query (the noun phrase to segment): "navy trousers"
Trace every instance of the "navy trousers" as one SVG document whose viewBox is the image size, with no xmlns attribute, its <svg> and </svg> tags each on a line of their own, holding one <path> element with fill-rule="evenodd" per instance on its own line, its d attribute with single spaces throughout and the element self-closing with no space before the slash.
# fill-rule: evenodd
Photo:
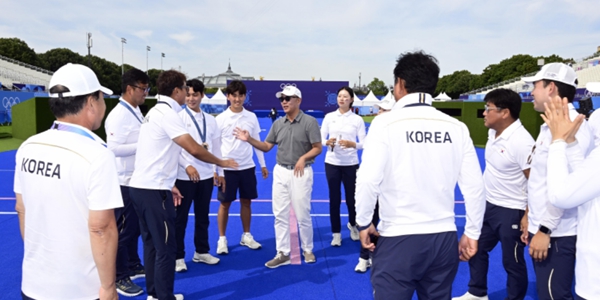
<svg viewBox="0 0 600 300">
<path fill-rule="evenodd" d="M 148 295 L 161 299 L 171 300 L 175 299 L 173 292 L 174 284 L 175 262 L 176 253 L 175 230 L 175 210 L 171 191 L 167 190 L 157 190 L 141 189 L 130 187 L 130 195 L 133 200 L 134 206 L 138 215 L 144 250 L 144 260 L 146 276 L 146 286 Z"/>
<path fill-rule="evenodd" d="M 570 300 L 575 298 L 572 291 L 573 285 L 575 263 L 576 247 L 576 236 L 566 236 L 564 237 L 555 237 L 551 238 L 547 258 L 541 262 L 533 262 L 534 270 L 536 274 L 536 288 L 539 300 L 544 300 L 559 299 Z M 530 239 L 533 237 L 533 233 L 529 233 Z"/>
<path fill-rule="evenodd" d="M 528 281 L 527 268 L 524 258 L 524 251 L 525 245 L 520 239 L 520 222 L 525 212 L 524 210 L 512 209 L 499 206 L 487 202 L 481 233 L 478 243 L 478 253 L 469 260 L 470 277 L 469 286 L 469 293 L 476 296 L 481 297 L 487 295 L 487 278 L 489 263 L 489 252 L 495 248 L 498 242 L 501 242 L 502 252 L 502 260 L 504 268 L 507 273 L 507 299 L 524 299 L 527 292 Z"/>
<path fill-rule="evenodd" d="M 374 252 L 371 274 L 371 280 L 375 300 L 400 299 L 411 299 L 415 291 L 419 299 L 428 299 L 432 300 L 441 299 L 447 300 L 451 299 L 452 284 L 458 269 L 459 260 L 457 235 L 455 231 L 441 233 L 410 235 L 391 237 L 380 237 Z"/>
<path fill-rule="evenodd" d="M 194 239 L 195 251 L 201 254 L 208 253 L 210 249 L 208 240 L 209 214 L 210 203 L 214 184 L 212 178 L 203 180 L 196 183 L 185 180 L 177 180 L 175 184 L 179 190 L 183 197 L 181 205 L 176 208 L 176 238 L 177 250 L 176 259 L 181 259 L 185 257 L 185 245 L 184 243 L 185 233 L 188 221 L 188 216 L 192 203 L 194 203 L 195 226 L 194 227 Z"/>
<path fill-rule="evenodd" d="M 138 253 L 138 239 L 140 235 L 139 220 L 129 193 L 129 187 L 125 186 L 120 186 L 124 206 L 114 210 L 119 235 L 116 266 L 116 280 L 122 280 L 129 277 L 131 269 L 141 263 Z"/>
<path fill-rule="evenodd" d="M 341 185 L 343 182 L 347 207 L 349 215 L 349 221 L 352 226 L 356 226 L 356 220 L 355 200 L 356 174 L 358 169 L 358 165 L 344 166 L 338 166 L 325 163 L 325 170 L 329 191 L 330 203 L 329 201 L 331 229 L 333 233 L 341 233 L 341 219 L 340 215 L 341 195 Z"/>
</svg>

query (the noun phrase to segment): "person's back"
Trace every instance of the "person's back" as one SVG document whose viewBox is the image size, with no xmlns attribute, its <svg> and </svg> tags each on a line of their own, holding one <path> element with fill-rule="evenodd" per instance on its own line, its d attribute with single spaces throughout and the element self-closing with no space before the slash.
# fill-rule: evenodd
<svg viewBox="0 0 600 300">
<path fill-rule="evenodd" d="M 25 249 L 23 265 L 23 290 L 30 298 L 57 298 L 65 297 L 64 291 L 72 291 L 71 296 L 76 297 L 88 294 L 90 299 L 97 298 L 100 282 L 93 259 L 88 226 L 89 209 L 98 209 L 95 205 L 101 201 L 115 199 L 114 206 L 119 206 L 120 194 L 116 194 L 107 199 L 97 199 L 87 193 L 98 188 L 98 181 L 110 179 L 117 188 L 116 168 L 112 168 L 115 172 L 114 176 L 105 177 L 103 166 L 108 162 L 114 163 L 114 155 L 97 141 L 65 131 L 49 130 L 30 138 L 22 144 L 16 156 L 18 179 L 26 210 Z M 47 196 L 48 191 L 52 191 L 52 197 Z M 119 193 L 119 189 L 115 188 L 113 192 Z"/>
<path fill-rule="evenodd" d="M 441 112 L 429 105 L 406 106 L 377 117 L 371 126 L 380 128 L 378 135 L 385 138 L 387 151 L 399 154 L 389 156 L 384 169 L 379 201 L 393 204 L 393 209 L 380 209 L 381 220 L 379 227 L 380 234 L 384 236 L 394 236 L 406 234 L 431 233 L 457 230 L 454 221 L 454 188 L 457 183 L 468 179 L 459 177 L 465 158 L 476 162 L 477 158 L 467 127 L 461 122 Z M 361 168 L 368 167 L 364 163 Z M 369 139 L 376 138 L 370 135 Z M 385 184 L 394 182 L 398 184 Z"/>
<path fill-rule="evenodd" d="M 449 299 L 459 259 L 467 261 L 476 253 L 485 207 L 481 169 L 467 127 L 461 122 L 438 111 L 431 105 L 439 77 L 439 68 L 435 58 L 422 52 L 401 54 L 394 70 L 395 79 L 394 94 L 396 102 L 390 112 L 376 117 L 371 125 L 364 145 L 362 164 L 357 173 L 356 188 L 356 219 L 362 246 L 373 251 L 371 280 L 375 299 L 409 299 L 416 291 L 419 299 Z M 454 189 L 457 182 L 465 198 L 466 220 L 464 234 L 457 244 L 454 217 Z M 380 221 L 376 231 L 371 219 L 377 202 L 379 206 Z M 380 235 L 375 245 L 371 240 L 372 235 Z"/>
</svg>

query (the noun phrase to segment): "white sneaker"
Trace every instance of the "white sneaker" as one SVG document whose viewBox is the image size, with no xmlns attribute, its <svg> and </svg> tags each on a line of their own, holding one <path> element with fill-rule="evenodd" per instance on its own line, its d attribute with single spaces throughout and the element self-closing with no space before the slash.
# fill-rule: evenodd
<svg viewBox="0 0 600 300">
<path fill-rule="evenodd" d="M 251 249 L 255 250 L 261 248 L 261 244 L 255 241 L 253 237 L 250 233 L 243 233 L 242 236 L 240 243 L 240 245 L 246 246 Z"/>
<path fill-rule="evenodd" d="M 174 294 L 176 300 L 184 300 L 184 296 L 181 294 Z M 158 300 L 158 298 L 155 298 L 149 295 L 147 298 L 147 300 Z"/>
<path fill-rule="evenodd" d="M 219 254 L 228 254 L 228 249 L 227 240 L 226 238 L 224 239 L 219 239 L 216 253 Z"/>
<path fill-rule="evenodd" d="M 355 271 L 361 273 L 365 273 L 367 270 L 371 265 L 371 264 L 370 260 L 361 258 L 359 258 L 359 261 L 355 268 Z"/>
<path fill-rule="evenodd" d="M 341 246 L 341 240 L 342 242 L 341 233 L 333 233 L 333 238 L 331 242 L 331 246 L 337 246 L 337 247 Z"/>
<path fill-rule="evenodd" d="M 350 236 L 353 241 L 357 241 L 360 240 L 360 237 L 358 229 L 357 230 L 356 226 L 353 226 L 349 223 L 347 223 L 347 226 L 350 231 Z"/>
<path fill-rule="evenodd" d="M 488 300 L 488 295 L 480 297 L 473 295 L 468 292 L 465 293 L 465 294 L 459 297 L 455 297 L 451 299 L 454 300 Z"/>
<path fill-rule="evenodd" d="M 178 272 L 183 272 L 187 271 L 187 267 L 184 259 L 177 259 L 176 262 L 175 271 Z"/>
<path fill-rule="evenodd" d="M 206 253 L 201 254 L 196 252 L 195 251 L 192 261 L 196 263 L 203 263 L 207 264 L 212 265 L 219 263 L 220 259 L 211 255 L 212 254 Z"/>
</svg>

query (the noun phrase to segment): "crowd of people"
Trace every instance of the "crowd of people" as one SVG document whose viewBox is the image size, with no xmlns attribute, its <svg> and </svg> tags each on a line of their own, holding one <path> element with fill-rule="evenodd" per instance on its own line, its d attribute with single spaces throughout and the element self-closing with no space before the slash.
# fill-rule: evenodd
<svg viewBox="0 0 600 300">
<path fill-rule="evenodd" d="M 239 198 L 242 229 L 240 244 L 254 251 L 262 247 L 251 234 L 252 200 L 258 198 L 255 154 L 263 179 L 273 176 L 272 198 L 276 253 L 264 266 L 274 268 L 291 264 L 290 227 L 298 226 L 304 263 L 315 263 L 311 201 L 314 159 L 325 151 L 325 173 L 328 187 L 332 247 L 342 246 L 341 203 L 346 200 L 350 238 L 362 245 L 355 271 L 365 273 L 370 267 L 374 299 L 411 299 L 415 291 L 419 299 L 450 299 L 459 261 L 468 261 L 470 278 L 467 294 L 454 299 L 487 299 L 487 278 L 490 251 L 500 242 L 507 278 L 506 299 L 524 299 L 529 285 L 525 254 L 527 244 L 534 266 L 537 296 L 541 299 L 595 299 L 600 296 L 600 253 L 594 233 L 600 226 L 600 186 L 593 183 L 599 174 L 600 113 L 592 115 L 588 123 L 572 105 L 578 78 L 572 68 L 559 62 L 546 65 L 535 76 L 522 79 L 533 84 L 534 108 L 545 120 L 536 141 L 519 121 L 522 99 L 516 92 L 500 88 L 485 95 L 484 124 L 490 130 L 485 150 L 486 167 L 483 174 L 466 124 L 433 108 L 432 97 L 440 75 L 436 58 L 421 51 L 401 54 L 394 69 L 394 99 L 383 100 L 367 134 L 363 119 L 353 112 L 354 91 L 344 86 L 337 91 L 337 109 L 324 117 L 322 124 L 301 110 L 302 92 L 292 84 L 275 93 L 285 115 L 278 118 L 275 108 L 270 115 L 273 123 L 264 141 L 260 139 L 260 126 L 256 115 L 243 107 L 247 91 L 243 81 L 231 81 L 225 89 L 230 106 L 216 118 L 199 108 L 205 91 L 203 83 L 172 69 L 157 77 L 157 104 L 144 116 L 140 109 L 149 91 L 149 75 L 133 67 L 122 75 L 122 97 L 105 119 L 106 143 L 91 131 L 99 128 L 107 110 L 103 97 L 113 92 L 102 86 L 89 67 L 69 63 L 55 72 L 49 86 L 51 109 L 56 118 L 52 128 L 25 141 L 17 152 L 14 190 L 25 252 L 21 290 L 23 299 L 118 299 L 118 294 L 137 297 L 145 289 L 132 281 L 145 275 L 148 299 L 184 299 L 183 295 L 174 293 L 175 272 L 186 272 L 185 234 L 192 203 L 194 208 L 193 263 L 219 264 L 220 258 L 210 254 L 209 209 L 214 187 L 219 197 L 217 255 L 229 253 L 226 232 L 231 203 Z M 454 187 L 458 183 L 464 196 L 466 219 L 463 237 L 456 236 Z M 276 163 L 271 174 L 266 167 L 264 153 L 271 150 L 277 144 Z M 143 242 L 143 265 L 138 253 L 138 238 Z M 588 89 L 600 93 L 600 86 L 591 84 Z M 298 223 L 289 222 L 292 208 Z"/>
</svg>

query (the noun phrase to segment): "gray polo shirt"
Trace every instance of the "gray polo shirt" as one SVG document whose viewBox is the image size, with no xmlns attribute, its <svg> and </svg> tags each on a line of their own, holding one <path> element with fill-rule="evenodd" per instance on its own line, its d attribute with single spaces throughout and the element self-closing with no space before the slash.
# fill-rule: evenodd
<svg viewBox="0 0 600 300">
<path fill-rule="evenodd" d="M 317 121 L 314 117 L 307 115 L 300 111 L 292 123 L 286 117 L 280 118 L 274 122 L 265 140 L 266 142 L 278 145 L 276 160 L 279 165 L 295 165 L 300 157 L 312 149 L 312 143 L 321 143 L 320 129 Z M 308 164 L 314 163 L 314 159 L 305 162 Z"/>
</svg>

